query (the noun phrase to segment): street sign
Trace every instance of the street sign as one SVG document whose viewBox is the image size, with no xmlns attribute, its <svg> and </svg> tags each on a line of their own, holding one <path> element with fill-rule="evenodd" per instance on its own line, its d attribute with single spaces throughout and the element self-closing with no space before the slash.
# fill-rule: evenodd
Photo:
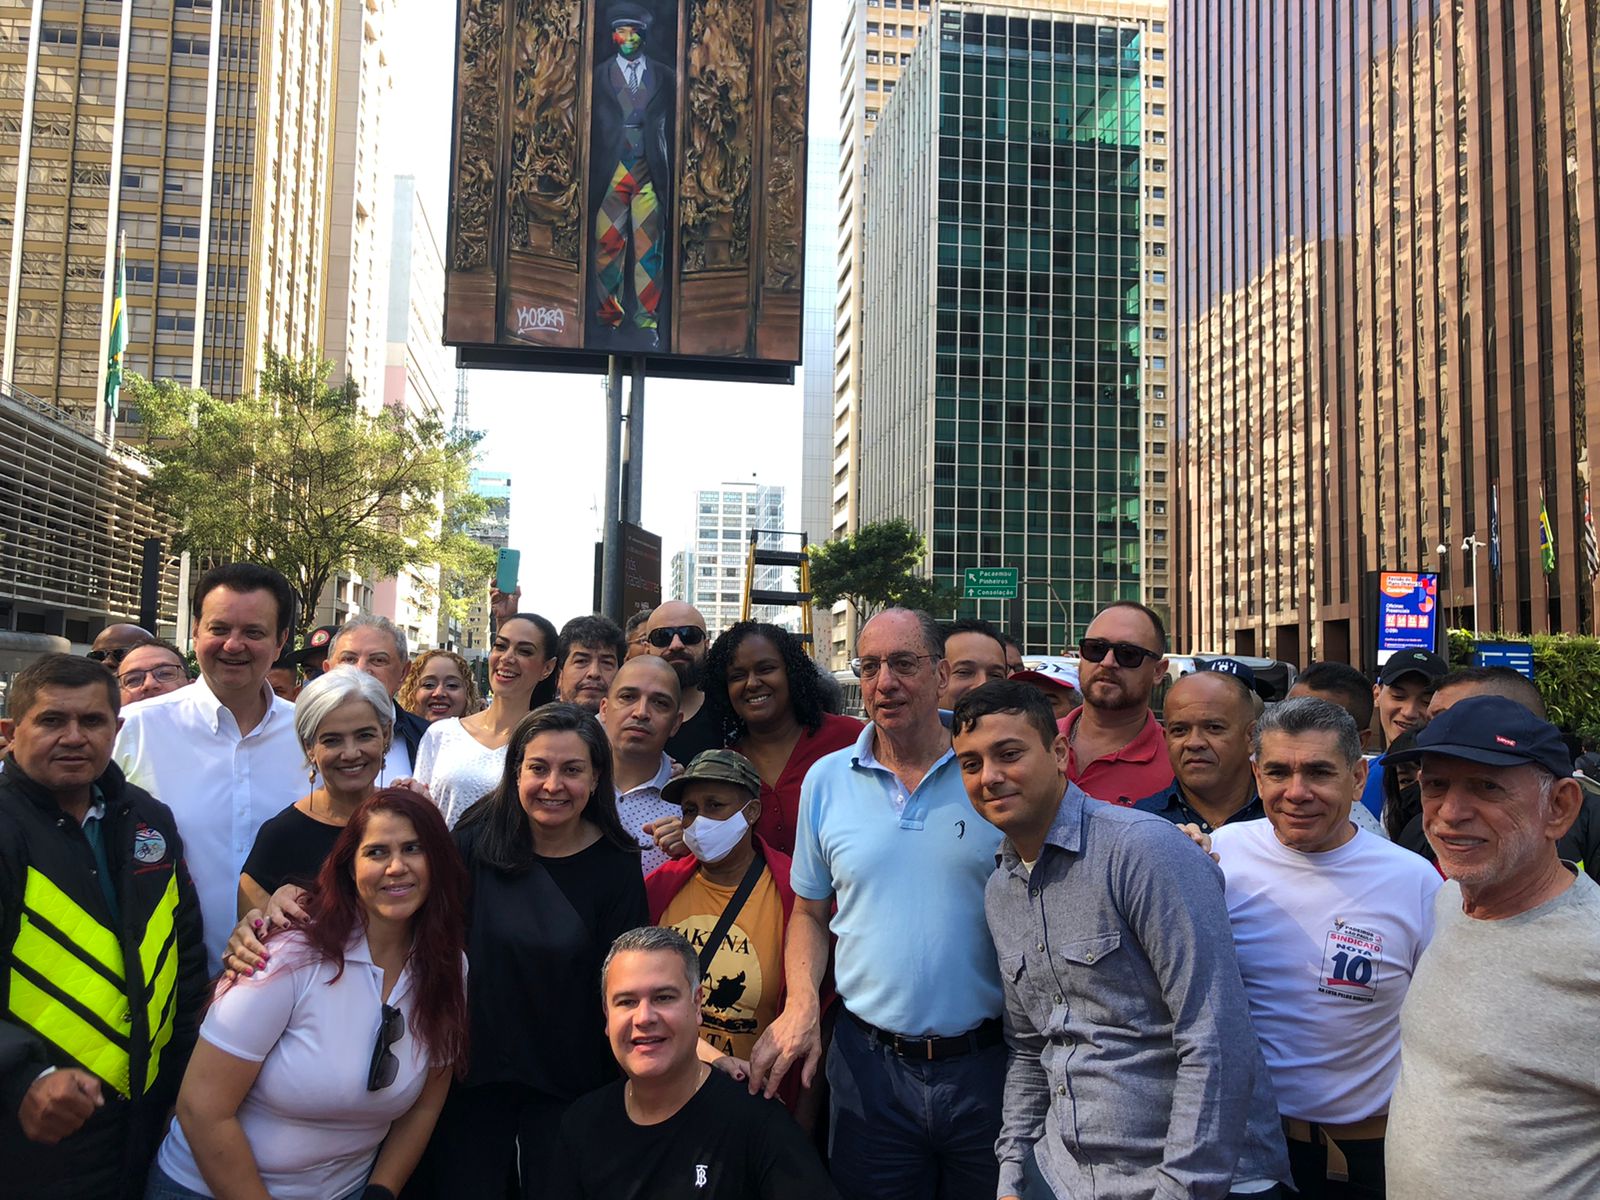
<svg viewBox="0 0 1600 1200">
<path fill-rule="evenodd" d="M 1017 568 L 965 568 L 963 593 L 964 599 L 1015 599 L 1018 593 L 1019 573 Z"/>
<path fill-rule="evenodd" d="M 1534 679 L 1533 647 L 1526 643 L 1501 643 L 1478 641 L 1474 643 L 1472 658 L 1474 667 L 1501 667 L 1515 670 L 1530 680 Z"/>
</svg>

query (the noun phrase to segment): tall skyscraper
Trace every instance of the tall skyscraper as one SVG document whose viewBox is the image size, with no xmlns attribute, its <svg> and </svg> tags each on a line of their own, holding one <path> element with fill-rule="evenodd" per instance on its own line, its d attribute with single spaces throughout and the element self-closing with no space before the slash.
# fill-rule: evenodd
<svg viewBox="0 0 1600 1200">
<path fill-rule="evenodd" d="M 1009 4 L 941 0 L 923 43 L 911 54 L 869 146 L 864 211 L 859 476 L 860 521 L 904 518 L 929 535 L 933 577 L 958 587 L 968 567 L 1011 567 L 1020 575 L 1020 611 L 1002 599 L 963 602 L 962 609 L 1006 625 L 1032 653 L 1055 653 L 1075 640 L 1098 608 L 1117 598 L 1167 603 L 1165 540 L 1165 301 L 1153 272 L 1165 267 L 1165 121 L 1165 5 L 1071 0 Z"/>
<path fill-rule="evenodd" d="M 1370 663 L 1376 602 L 1372 571 L 1439 570 L 1445 620 L 1497 630 L 1592 629 L 1593 583 L 1582 548 L 1589 477 L 1600 431 L 1588 422 L 1587 397 L 1600 394 L 1600 272 L 1595 255 L 1600 25 L 1594 5 L 1486 3 L 1430 5 L 1283 3 L 1251 12 L 1182 0 L 1174 2 L 1176 436 L 1180 459 L 1177 608 L 1180 641 L 1191 648 Z M 1554 553 L 1548 574 L 1541 559 L 1541 502 L 1548 513 Z"/>
<path fill-rule="evenodd" d="M 415 416 L 443 422 L 447 418 L 446 405 L 454 402 L 450 389 L 455 380 L 450 352 L 442 344 L 443 267 L 438 242 L 412 175 L 392 179 L 392 201 L 385 206 L 390 216 L 391 239 L 386 255 L 388 290 L 385 317 L 386 347 L 381 402 Z M 416 645 L 432 645 L 438 636 L 440 571 L 436 564 L 413 566 L 399 577 L 378 580 L 374 586 L 373 610 L 390 618 L 406 630 Z"/>
<path fill-rule="evenodd" d="M 324 354 L 335 363 L 335 378 L 354 379 L 368 408 L 375 410 L 384 398 L 391 269 L 392 224 L 403 217 L 394 210 L 393 176 L 385 169 L 382 149 L 392 103 L 394 80 L 385 52 L 385 33 L 392 9 L 391 0 L 336 0 L 339 14 L 332 138 L 332 174 L 330 183 L 328 291 L 325 303 Z M 442 316 L 433 337 L 442 332 Z"/>
<path fill-rule="evenodd" d="M 700 609 L 712 638 L 740 619 L 751 531 L 785 529 L 785 490 L 782 486 L 729 482 L 715 489 L 703 489 L 696 492 L 695 541 L 675 554 L 670 563 L 669 598 L 685 600 Z M 754 588 L 778 590 L 793 586 L 792 574 L 785 580 L 783 567 L 758 566 Z M 776 621 L 788 628 L 798 628 L 797 615 L 793 609 L 758 608 L 751 611 L 754 620 Z M 795 549 L 793 543 L 767 538 L 760 545 L 774 549 Z"/>
<path fill-rule="evenodd" d="M 803 365 L 802 495 L 798 528 L 819 545 L 833 536 L 834 315 L 834 202 L 837 191 L 838 144 L 830 127 L 822 124 L 816 110 L 822 107 L 814 89 L 813 116 L 808 152 L 807 213 Z M 818 606 L 813 613 L 814 653 L 821 657 L 831 651 L 831 612 Z M 814 75 L 813 88 L 820 86 Z"/>
<path fill-rule="evenodd" d="M 99 421 L 112 274 L 118 231 L 126 233 L 128 260 L 128 370 L 195 383 L 223 396 L 251 389 L 264 347 L 300 356 L 321 349 L 326 289 L 337 7 L 308 0 L 175 0 L 172 4 L 63 0 L 49 4 L 0 3 L 0 379 Z"/>
<path fill-rule="evenodd" d="M 836 286 L 834 332 L 831 527 L 828 536 L 839 537 L 853 533 L 859 525 L 859 453 L 861 389 L 862 233 L 866 148 L 886 100 L 893 91 L 932 12 L 932 0 L 849 0 L 842 26 L 838 78 L 839 138 L 834 280 Z M 832 666 L 841 670 L 847 662 L 855 633 L 853 613 L 842 603 L 831 612 Z"/>
</svg>

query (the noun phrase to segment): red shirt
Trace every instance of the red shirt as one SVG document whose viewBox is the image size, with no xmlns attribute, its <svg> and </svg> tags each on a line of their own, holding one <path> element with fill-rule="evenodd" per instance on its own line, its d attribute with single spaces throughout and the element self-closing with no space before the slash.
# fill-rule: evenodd
<svg viewBox="0 0 1600 1200">
<path fill-rule="evenodd" d="M 825 755 L 852 745 L 859 737 L 864 724 L 853 717 L 824 714 L 822 724 L 814 734 L 804 729 L 774 787 L 763 781 L 760 797 L 762 812 L 754 827 L 757 834 L 766 844 L 791 857 L 794 851 L 800 790 L 806 773 L 815 762 Z"/>
<path fill-rule="evenodd" d="M 1152 713 L 1148 713 L 1144 727 L 1127 745 L 1112 753 L 1081 765 L 1071 744 L 1073 728 L 1085 709 L 1081 706 L 1058 721 L 1058 728 L 1069 740 L 1067 779 L 1093 798 L 1125 806 L 1132 806 L 1159 797 L 1173 786 L 1174 780 L 1162 727 Z"/>
</svg>

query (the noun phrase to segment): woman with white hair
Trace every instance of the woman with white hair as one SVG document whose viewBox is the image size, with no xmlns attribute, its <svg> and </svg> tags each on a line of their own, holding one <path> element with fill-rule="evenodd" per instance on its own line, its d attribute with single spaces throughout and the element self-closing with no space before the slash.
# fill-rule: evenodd
<svg viewBox="0 0 1600 1200">
<path fill-rule="evenodd" d="M 377 789 L 393 733 L 393 704 L 380 681 L 353 666 L 331 668 L 305 685 L 295 701 L 295 730 L 306 756 L 311 792 L 262 824 L 239 881 L 238 910 L 241 916 L 252 909 L 265 908 L 272 893 L 285 884 L 307 887 L 314 879 L 354 810 Z"/>
</svg>

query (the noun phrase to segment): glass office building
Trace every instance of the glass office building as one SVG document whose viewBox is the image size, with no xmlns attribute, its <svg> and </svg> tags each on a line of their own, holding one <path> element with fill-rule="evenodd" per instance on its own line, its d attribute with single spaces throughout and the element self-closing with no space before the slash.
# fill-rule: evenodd
<svg viewBox="0 0 1600 1200">
<path fill-rule="evenodd" d="M 1150 172 L 1145 135 L 1151 22 L 1112 12 L 1128 5 L 1005 4 L 941 3 L 879 121 L 870 146 L 866 184 L 861 477 L 861 520 L 903 517 L 928 534 L 934 577 L 958 586 L 968 567 L 1013 567 L 1022 579 L 1019 601 L 967 600 L 961 610 L 997 621 L 1020 637 L 1028 653 L 1055 653 L 1076 640 L 1099 607 L 1116 599 L 1167 601 L 1150 587 L 1146 504 L 1165 532 L 1164 498 L 1156 514 L 1149 444 L 1164 437 L 1165 406 L 1149 404 L 1147 361 L 1165 357 L 1165 316 L 1146 306 Z"/>
</svg>

